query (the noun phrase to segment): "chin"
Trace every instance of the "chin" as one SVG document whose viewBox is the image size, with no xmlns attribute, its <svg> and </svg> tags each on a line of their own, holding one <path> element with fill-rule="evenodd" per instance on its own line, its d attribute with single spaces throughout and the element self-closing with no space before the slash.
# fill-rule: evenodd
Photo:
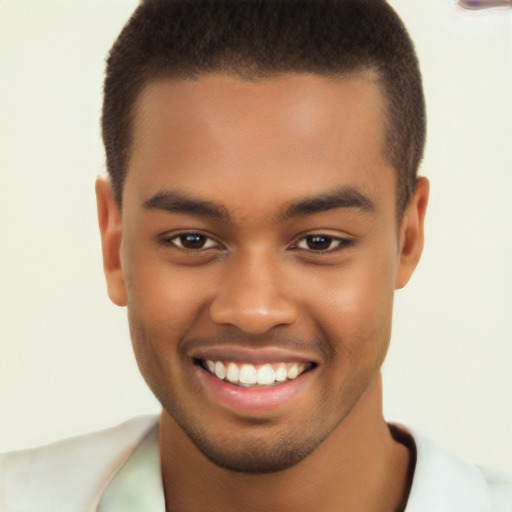
<svg viewBox="0 0 512 512">
<path fill-rule="evenodd" d="M 298 464 L 302 461 L 321 443 L 323 439 L 290 439 L 285 436 L 268 434 L 255 436 L 250 439 L 237 439 L 236 442 L 228 437 L 219 442 L 215 442 L 207 438 L 200 432 L 185 432 L 196 447 L 206 458 L 219 467 L 234 472 L 250 474 L 264 474 L 280 472 Z"/>
</svg>

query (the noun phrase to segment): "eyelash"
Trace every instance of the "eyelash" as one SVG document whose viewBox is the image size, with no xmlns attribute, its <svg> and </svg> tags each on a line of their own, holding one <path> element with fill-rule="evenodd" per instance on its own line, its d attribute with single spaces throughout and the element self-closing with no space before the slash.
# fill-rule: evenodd
<svg viewBox="0 0 512 512">
<path fill-rule="evenodd" d="M 353 244 L 353 240 L 346 238 L 339 237 L 327 234 L 320 233 L 316 234 L 307 235 L 299 239 L 299 240 L 293 247 L 298 249 L 303 250 L 314 253 L 321 254 L 331 253 L 343 249 Z M 315 250 L 310 247 L 300 247 L 301 244 L 308 244 L 308 238 L 310 242 L 311 240 L 316 238 L 317 239 L 324 239 L 329 243 L 329 247 L 324 249 Z M 332 243 L 336 243 L 336 247 L 331 247 Z"/>
<path fill-rule="evenodd" d="M 291 248 L 318 254 L 326 254 L 334 252 L 350 246 L 355 242 L 351 239 L 321 233 L 316 234 L 312 234 L 301 237 Z M 208 251 L 214 249 L 223 249 L 224 246 L 211 237 L 199 232 L 186 232 L 162 238 L 159 242 L 163 245 L 175 247 L 184 251 L 193 252 Z M 195 237 L 206 241 L 206 247 L 204 246 L 194 248 L 182 246 L 184 237 Z M 320 244 L 322 238 L 330 246 L 317 250 L 307 246 L 308 242 L 312 242 L 315 237 Z M 302 246 L 300 244 L 306 244 L 306 247 Z M 334 242 L 335 248 L 331 247 Z"/>
<path fill-rule="evenodd" d="M 222 244 L 216 241 L 211 237 L 206 235 L 199 232 L 187 232 L 167 237 L 162 238 L 160 241 L 161 244 L 167 246 L 172 246 L 176 247 L 181 250 L 193 252 L 199 252 L 199 251 L 215 249 L 219 248 L 223 248 Z M 186 237 L 200 237 L 206 240 L 210 246 L 204 247 L 192 248 L 183 246 L 183 239 Z M 178 245 L 177 240 L 181 242 Z"/>
</svg>

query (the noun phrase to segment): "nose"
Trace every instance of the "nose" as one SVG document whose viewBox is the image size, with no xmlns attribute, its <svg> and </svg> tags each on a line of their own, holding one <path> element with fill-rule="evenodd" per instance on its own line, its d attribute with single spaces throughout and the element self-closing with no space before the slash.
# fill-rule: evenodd
<svg viewBox="0 0 512 512">
<path fill-rule="evenodd" d="M 210 306 L 210 318 L 218 324 L 235 326 L 246 333 L 255 335 L 264 333 L 276 326 L 293 324 L 297 320 L 298 312 L 297 304 L 285 293 L 283 285 L 283 274 L 271 257 L 259 254 L 236 258 L 226 264 L 225 272 L 217 294 Z"/>
</svg>

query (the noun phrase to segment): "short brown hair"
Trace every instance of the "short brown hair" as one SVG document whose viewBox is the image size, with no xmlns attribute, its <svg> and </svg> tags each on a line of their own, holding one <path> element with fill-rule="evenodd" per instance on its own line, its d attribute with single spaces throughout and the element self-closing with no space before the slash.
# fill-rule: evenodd
<svg viewBox="0 0 512 512">
<path fill-rule="evenodd" d="M 131 150 L 131 128 L 134 104 L 143 87 L 153 80 L 164 77 L 193 79 L 208 73 L 221 71 L 235 73 L 243 78 L 271 77 L 288 72 L 310 72 L 325 75 L 347 74 L 364 70 L 375 70 L 387 101 L 386 138 L 386 156 L 397 171 L 397 211 L 401 217 L 415 187 L 417 172 L 423 153 L 425 134 L 425 107 L 420 71 L 413 44 L 401 20 L 385 0 L 143 0 L 123 29 L 108 55 L 104 91 L 102 129 L 107 165 L 117 201 L 121 206 L 123 185 Z"/>
</svg>

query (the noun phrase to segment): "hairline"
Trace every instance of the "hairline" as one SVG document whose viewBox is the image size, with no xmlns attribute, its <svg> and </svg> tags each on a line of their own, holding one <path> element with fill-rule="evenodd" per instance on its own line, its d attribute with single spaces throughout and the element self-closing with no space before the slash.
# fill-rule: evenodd
<svg viewBox="0 0 512 512">
<path fill-rule="evenodd" d="M 328 78 L 335 83 L 340 83 L 358 77 L 373 83 L 378 87 L 383 99 L 383 125 L 384 135 L 382 145 L 382 154 L 393 169 L 396 182 L 394 187 L 396 194 L 395 201 L 397 222 L 400 222 L 411 199 L 412 194 L 400 205 L 400 173 L 394 164 L 389 146 L 390 131 L 394 123 L 390 122 L 391 110 L 391 98 L 382 79 L 382 73 L 377 66 L 361 66 L 348 71 L 333 71 L 323 73 L 319 71 L 293 69 L 280 71 L 270 71 L 241 66 L 234 66 L 195 71 L 167 70 L 154 70 L 143 77 L 134 89 L 134 95 L 132 99 L 130 109 L 126 117 L 128 124 L 123 178 L 121 183 L 122 187 L 115 195 L 118 206 L 122 209 L 122 197 L 129 168 L 129 163 L 132 157 L 134 129 L 137 108 L 143 93 L 149 86 L 161 82 L 196 82 L 208 77 L 217 75 L 238 78 L 245 82 L 258 84 L 288 76 L 299 75 L 310 75 Z"/>
</svg>

